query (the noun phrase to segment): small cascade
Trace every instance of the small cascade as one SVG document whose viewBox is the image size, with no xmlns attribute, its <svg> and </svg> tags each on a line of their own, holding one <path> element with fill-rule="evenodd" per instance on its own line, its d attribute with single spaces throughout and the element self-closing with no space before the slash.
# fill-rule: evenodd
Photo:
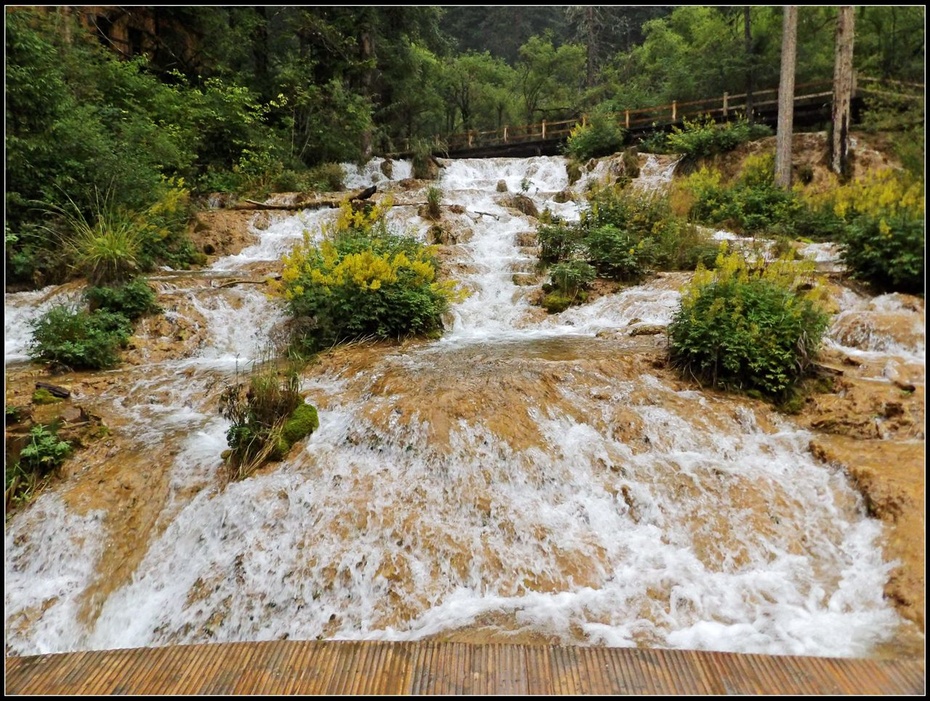
<svg viewBox="0 0 930 701">
<path fill-rule="evenodd" d="M 880 528 L 842 470 L 814 459 L 808 433 L 760 402 L 686 387 L 656 360 L 661 336 L 637 337 L 635 328 L 669 324 L 686 274 L 669 274 L 550 316 L 530 302 L 536 258 L 529 242 L 539 220 L 515 204 L 517 194 L 569 221 L 579 217 L 579 200 L 555 201 L 569 187 L 564 158 L 442 160 L 439 181 L 411 185 L 409 162 L 345 167 L 349 190 L 373 184 L 397 201 L 390 220 L 426 242 L 432 224 L 415 213 L 429 185 L 440 187 L 450 242 L 443 247 L 443 267 L 471 294 L 452 307 L 442 339 L 395 345 L 353 344 L 324 353 L 301 373 L 301 392 L 319 409 L 320 428 L 282 460 L 237 483 L 225 480 L 222 462 L 228 424 L 217 412 L 221 388 L 261 355 L 284 321 L 283 310 L 258 284 L 225 285 L 225 281 L 274 273 L 280 257 L 305 236 L 318 237 L 335 210 L 302 211 L 254 229 L 255 244 L 199 273 L 155 276 L 164 314 L 141 325 L 136 360 L 100 377 L 72 376 L 76 396 L 110 426 L 114 437 L 78 455 L 68 477 L 7 523 L 5 627 L 9 655 L 145 646 L 264 640 L 454 640 L 679 648 L 785 655 L 868 656 L 900 635 L 903 622 L 883 593 L 892 568 L 882 557 Z M 904 357 L 922 384 L 923 308 L 895 295 L 869 300 L 847 293 L 828 335 L 843 352 Z M 62 288 L 6 296 L 6 362 L 24 361 L 29 319 L 72 290 Z M 675 162 L 646 158 L 639 176 L 655 188 L 670 179 Z M 904 314 L 906 333 L 881 321 L 888 312 Z"/>
</svg>

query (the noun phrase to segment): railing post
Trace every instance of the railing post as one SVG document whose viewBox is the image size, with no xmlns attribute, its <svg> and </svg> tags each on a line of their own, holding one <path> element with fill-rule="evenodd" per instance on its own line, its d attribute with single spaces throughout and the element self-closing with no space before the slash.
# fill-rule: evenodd
<svg viewBox="0 0 930 701">
<path fill-rule="evenodd" d="M 503 129 L 503 139 L 504 143 L 507 143 L 508 139 L 508 126 L 505 125 Z"/>
<path fill-rule="evenodd" d="M 546 123 L 544 119 L 541 124 L 541 137 L 544 141 L 546 137 Z"/>
<path fill-rule="evenodd" d="M 673 101 L 672 106 L 672 122 L 675 122 L 677 119 L 677 101 Z"/>
<path fill-rule="evenodd" d="M 625 110 L 625 128 L 629 129 L 630 125 L 630 112 L 629 110 Z"/>
<path fill-rule="evenodd" d="M 724 92 L 723 97 L 723 107 L 722 111 L 723 117 L 728 117 L 728 92 Z"/>
</svg>

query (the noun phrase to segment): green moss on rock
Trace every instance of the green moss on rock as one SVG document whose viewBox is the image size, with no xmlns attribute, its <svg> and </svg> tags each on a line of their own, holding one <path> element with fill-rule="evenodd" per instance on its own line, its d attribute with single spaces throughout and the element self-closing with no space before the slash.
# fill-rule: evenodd
<svg viewBox="0 0 930 701">
<path fill-rule="evenodd" d="M 285 423 L 277 440 L 273 457 L 280 460 L 287 454 L 294 443 L 313 433 L 319 426 L 318 412 L 314 406 L 305 402 L 293 410 Z"/>
</svg>

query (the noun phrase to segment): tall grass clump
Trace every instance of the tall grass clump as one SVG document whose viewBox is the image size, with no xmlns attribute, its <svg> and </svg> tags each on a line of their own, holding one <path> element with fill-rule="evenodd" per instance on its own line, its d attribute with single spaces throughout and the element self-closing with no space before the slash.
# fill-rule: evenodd
<svg viewBox="0 0 930 701">
<path fill-rule="evenodd" d="M 668 328 L 670 362 L 682 375 L 719 388 L 758 393 L 773 400 L 784 400 L 813 362 L 830 317 L 818 302 L 819 289 L 813 283 L 813 263 L 780 259 L 768 264 L 748 261 L 736 252 L 725 254 L 721 251 L 715 272 L 700 268 L 683 292 L 679 306 Z"/>
<path fill-rule="evenodd" d="M 231 422 L 226 435 L 229 448 L 224 454 L 231 479 L 244 479 L 265 462 L 284 459 L 294 443 L 306 437 L 318 428 L 319 422 L 316 408 L 304 400 L 299 393 L 299 377 L 296 367 L 291 366 L 281 371 L 276 364 L 267 358 L 262 362 L 256 362 L 245 379 L 241 379 L 237 372 L 236 381 L 226 385 L 220 397 L 220 409 L 222 416 Z"/>
</svg>

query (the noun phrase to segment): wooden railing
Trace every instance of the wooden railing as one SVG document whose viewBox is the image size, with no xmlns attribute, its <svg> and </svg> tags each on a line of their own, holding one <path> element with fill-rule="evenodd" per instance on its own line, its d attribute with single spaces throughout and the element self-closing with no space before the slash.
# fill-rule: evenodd
<svg viewBox="0 0 930 701">
<path fill-rule="evenodd" d="M 716 97 L 627 110 L 611 113 L 616 123 L 629 131 L 642 131 L 648 129 L 662 129 L 681 124 L 688 119 L 710 118 L 720 121 L 746 114 L 749 105 L 747 93 L 725 94 Z M 520 125 L 506 125 L 494 130 L 473 130 L 434 138 L 435 152 L 457 153 L 475 149 L 533 143 L 560 142 L 566 140 L 576 126 L 587 124 L 588 116 L 583 114 L 566 120 Z M 904 99 L 923 99 L 923 85 L 862 77 L 854 87 L 853 94 L 868 94 L 892 96 Z M 795 85 L 794 108 L 801 111 L 807 107 L 820 107 L 833 100 L 833 80 L 822 80 Z M 752 109 L 756 114 L 777 112 L 778 92 L 776 88 L 752 92 Z M 410 140 L 404 142 L 404 152 L 409 154 L 411 147 Z"/>
</svg>

